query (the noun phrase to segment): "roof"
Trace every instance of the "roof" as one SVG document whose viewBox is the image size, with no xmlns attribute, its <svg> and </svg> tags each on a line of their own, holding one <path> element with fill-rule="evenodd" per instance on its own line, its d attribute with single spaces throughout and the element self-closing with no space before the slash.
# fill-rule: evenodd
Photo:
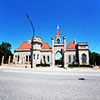
<svg viewBox="0 0 100 100">
<path fill-rule="evenodd" d="M 77 44 L 79 46 L 83 46 L 81 45 L 86 46 L 89 44 L 86 42 L 82 42 Z"/>
<path fill-rule="evenodd" d="M 66 49 L 74 49 L 76 45 L 74 44 L 76 43 L 70 42 L 69 41 L 68 47 L 67 45 Z"/>
<path fill-rule="evenodd" d="M 23 42 L 19 47 L 18 49 L 31 49 L 31 43 L 25 42 Z M 42 49 L 50 49 L 50 47 L 48 43 L 42 43 Z"/>
<path fill-rule="evenodd" d="M 18 49 L 31 49 L 31 43 L 25 42 L 23 42 L 19 47 Z"/>
<path fill-rule="evenodd" d="M 42 43 L 42 49 L 50 49 L 50 47 L 48 43 Z"/>
<path fill-rule="evenodd" d="M 57 27 L 57 31 L 56 36 L 59 36 L 60 34 L 59 27 Z"/>
</svg>

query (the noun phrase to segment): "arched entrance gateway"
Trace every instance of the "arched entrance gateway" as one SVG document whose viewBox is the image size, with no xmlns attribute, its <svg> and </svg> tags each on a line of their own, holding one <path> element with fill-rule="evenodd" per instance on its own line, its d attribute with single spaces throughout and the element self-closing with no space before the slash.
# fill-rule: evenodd
<svg viewBox="0 0 100 100">
<path fill-rule="evenodd" d="M 54 37 L 52 37 L 52 66 L 55 66 L 57 64 L 57 60 L 55 63 L 55 57 L 58 52 L 62 55 L 61 62 L 62 63 L 61 66 L 66 68 L 66 55 L 65 57 L 66 49 L 66 39 L 64 35 L 63 39 L 63 43 L 61 42 L 61 38 L 59 30 L 59 27 L 57 27 L 56 41 L 56 43 L 54 43 Z"/>
<path fill-rule="evenodd" d="M 63 53 L 61 51 L 57 51 L 55 54 L 55 66 L 59 67 L 63 67 Z"/>
</svg>

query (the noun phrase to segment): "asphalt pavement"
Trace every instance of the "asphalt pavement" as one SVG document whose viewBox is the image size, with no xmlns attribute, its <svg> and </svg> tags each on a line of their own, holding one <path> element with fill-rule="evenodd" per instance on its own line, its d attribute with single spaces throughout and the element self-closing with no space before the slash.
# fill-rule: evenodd
<svg viewBox="0 0 100 100">
<path fill-rule="evenodd" d="M 5 67 L 1 68 L 0 66 L 0 100 L 100 100 L 100 70 L 82 69 L 72 69 L 54 68 L 43 68 L 33 69 L 15 68 L 7 68 Z"/>
</svg>

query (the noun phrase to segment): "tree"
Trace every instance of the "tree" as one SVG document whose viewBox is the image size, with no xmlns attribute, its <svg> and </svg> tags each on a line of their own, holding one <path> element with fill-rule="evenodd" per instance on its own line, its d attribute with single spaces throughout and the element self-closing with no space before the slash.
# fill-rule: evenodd
<svg viewBox="0 0 100 100">
<path fill-rule="evenodd" d="M 89 53 L 90 65 L 95 65 L 95 61 L 97 65 L 100 65 L 100 54 L 98 53 L 89 51 Z"/>
<path fill-rule="evenodd" d="M 63 58 L 61 57 L 60 59 L 56 60 L 55 61 L 56 66 L 58 63 L 58 65 L 62 65 L 63 63 Z"/>
<path fill-rule="evenodd" d="M 2 56 L 4 56 L 6 58 L 10 57 L 9 56 L 13 57 L 13 55 L 11 51 L 11 44 L 6 42 L 2 42 L 2 44 L 0 46 L 0 65 L 1 63 Z"/>
</svg>

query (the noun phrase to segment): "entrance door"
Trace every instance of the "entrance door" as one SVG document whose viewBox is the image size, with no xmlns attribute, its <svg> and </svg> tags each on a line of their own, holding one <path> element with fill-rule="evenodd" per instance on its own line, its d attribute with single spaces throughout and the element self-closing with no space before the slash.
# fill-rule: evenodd
<svg viewBox="0 0 100 100">
<path fill-rule="evenodd" d="M 59 52 L 56 52 L 55 57 L 55 66 L 59 67 L 63 67 L 63 54 L 62 56 L 61 52 L 57 51 Z"/>
</svg>

